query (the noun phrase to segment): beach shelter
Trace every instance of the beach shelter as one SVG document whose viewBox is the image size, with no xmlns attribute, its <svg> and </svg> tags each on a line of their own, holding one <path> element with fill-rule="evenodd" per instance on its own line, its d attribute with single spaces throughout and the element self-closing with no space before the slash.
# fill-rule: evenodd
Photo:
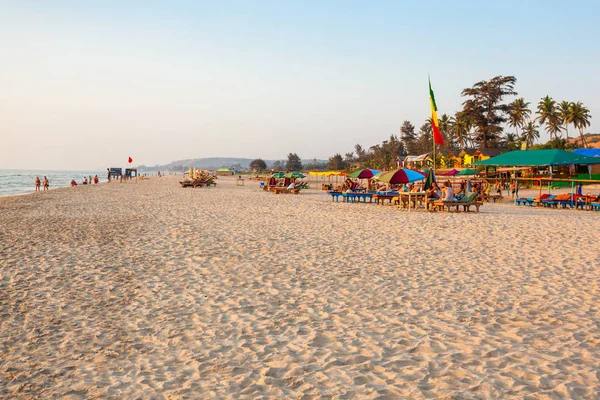
<svg viewBox="0 0 600 400">
<path fill-rule="evenodd" d="M 276 172 L 274 173 L 269 177 L 272 178 L 278 179 L 283 178 L 285 177 L 285 173 L 283 172 Z"/>
<path fill-rule="evenodd" d="M 424 190 L 428 190 L 431 189 L 433 183 L 436 182 L 435 176 L 433 170 L 434 169 L 428 169 L 428 170 L 425 183 L 424 186 Z"/>
<path fill-rule="evenodd" d="M 216 170 L 216 175 L 233 175 L 234 173 L 234 171 L 233 171 L 228 168 L 223 167 Z"/>
<path fill-rule="evenodd" d="M 379 173 L 377 170 L 371 169 L 360 169 L 362 170 L 357 170 L 347 175 L 348 178 L 367 179 L 367 190 L 370 190 L 370 180 Z"/>
<path fill-rule="evenodd" d="M 283 175 L 284 178 L 291 178 L 295 179 L 300 178 L 305 178 L 305 175 L 299 172 L 295 172 L 290 172 L 286 174 Z"/>
<path fill-rule="evenodd" d="M 546 149 L 542 150 L 521 150 L 509 152 L 483 161 L 474 162 L 473 165 L 513 166 L 517 167 L 532 166 L 536 167 L 543 166 L 576 165 L 583 165 L 600 164 L 600 157 L 589 157 L 578 153 L 555 149 Z"/>
<path fill-rule="evenodd" d="M 476 175 L 478 172 L 475 170 L 467 168 L 468 169 L 465 169 L 456 174 L 456 176 L 465 176 Z"/>
<path fill-rule="evenodd" d="M 453 169 L 439 175 L 442 176 L 446 176 L 448 177 L 458 175 L 460 171 L 456 169 Z"/>
<path fill-rule="evenodd" d="M 418 171 L 406 168 L 402 168 L 397 170 L 392 171 L 383 174 L 377 178 L 378 181 L 391 184 L 403 184 L 425 179 L 425 175 Z"/>
<path fill-rule="evenodd" d="M 589 157 L 599 157 L 600 159 L 600 148 L 581 148 L 579 149 L 574 149 L 573 152 L 577 154 L 582 155 Z"/>
<path fill-rule="evenodd" d="M 379 173 L 377 170 L 366 168 L 368 169 L 365 169 L 357 170 L 347 175 L 348 178 L 369 179 L 372 178 Z"/>
</svg>

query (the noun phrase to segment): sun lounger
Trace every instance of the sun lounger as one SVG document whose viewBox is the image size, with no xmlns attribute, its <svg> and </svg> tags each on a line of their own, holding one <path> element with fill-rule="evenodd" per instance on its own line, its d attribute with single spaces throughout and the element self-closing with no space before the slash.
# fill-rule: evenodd
<svg viewBox="0 0 600 400">
<path fill-rule="evenodd" d="M 530 206 L 534 205 L 538 206 L 542 200 L 544 200 L 551 196 L 550 194 L 542 194 L 541 196 L 537 196 L 533 198 L 520 198 L 516 199 L 516 204 L 519 205 L 526 205 Z"/>
<path fill-rule="evenodd" d="M 504 197 L 500 194 L 492 195 L 486 195 L 484 194 L 479 196 L 483 202 L 484 201 L 488 202 L 491 200 L 494 202 L 498 202 L 502 200 L 503 198 Z"/>
<path fill-rule="evenodd" d="M 338 191 L 329 191 L 327 194 L 327 195 L 332 197 L 332 201 L 334 201 L 338 202 L 339 198 L 339 197 L 343 195 L 342 192 Z"/>
<path fill-rule="evenodd" d="M 205 185 L 209 186 L 208 185 L 209 181 L 205 179 L 197 178 L 198 179 L 181 181 L 180 183 L 182 187 L 194 187 L 194 188 L 198 187 L 202 187 Z"/>
<path fill-rule="evenodd" d="M 372 199 L 373 195 L 369 193 L 359 192 L 345 192 L 347 193 L 342 193 L 342 196 L 345 202 L 361 202 L 361 200 L 366 203 L 367 199 L 372 203 Z"/>
<path fill-rule="evenodd" d="M 451 201 L 437 200 L 432 203 L 431 211 L 438 211 L 436 210 L 444 211 L 445 207 L 449 212 L 454 207 L 456 207 L 456 212 L 460 211 L 460 207 L 462 207 L 464 212 L 469 212 L 472 205 L 476 208 L 476 213 L 479 213 L 479 208 L 483 203 L 477 199 L 477 193 L 470 192 L 458 200 Z"/>
<path fill-rule="evenodd" d="M 372 195 L 372 199 L 375 199 L 376 204 L 382 203 L 380 204 L 384 205 L 385 200 L 389 200 L 390 204 L 392 203 L 393 199 L 398 197 L 399 196 L 399 192 L 395 191 L 386 191 L 384 192 L 378 192 Z"/>
</svg>

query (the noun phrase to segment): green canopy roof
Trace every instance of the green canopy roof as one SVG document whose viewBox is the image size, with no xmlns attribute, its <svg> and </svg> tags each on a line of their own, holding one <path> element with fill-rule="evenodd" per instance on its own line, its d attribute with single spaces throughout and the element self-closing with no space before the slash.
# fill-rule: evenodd
<svg viewBox="0 0 600 400">
<path fill-rule="evenodd" d="M 509 152 L 489 159 L 472 163 L 476 165 L 511 166 L 548 166 L 581 164 L 585 165 L 592 164 L 600 164 L 600 158 L 588 157 L 574 153 L 556 149 L 548 149 L 546 150 L 522 150 Z"/>
<path fill-rule="evenodd" d="M 456 176 L 461 176 L 476 175 L 478 172 L 475 170 L 467 168 L 459 172 Z"/>
<path fill-rule="evenodd" d="M 285 173 L 283 172 L 275 172 L 269 177 L 274 178 L 283 178 L 285 175 Z"/>
<path fill-rule="evenodd" d="M 218 168 L 217 172 L 231 172 L 231 170 L 227 168 L 224 167 L 219 169 Z"/>
</svg>

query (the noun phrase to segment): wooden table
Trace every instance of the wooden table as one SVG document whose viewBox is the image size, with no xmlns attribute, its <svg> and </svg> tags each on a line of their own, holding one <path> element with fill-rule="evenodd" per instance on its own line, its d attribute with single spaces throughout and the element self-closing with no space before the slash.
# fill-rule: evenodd
<svg viewBox="0 0 600 400">
<path fill-rule="evenodd" d="M 427 208 L 427 192 L 400 192 L 398 197 L 399 199 L 399 208 L 405 208 L 404 206 L 405 202 L 402 201 L 402 197 L 408 197 L 408 212 L 411 208 L 411 202 L 414 198 L 414 209 L 418 208 L 417 207 L 417 202 L 425 203 L 425 207 Z"/>
</svg>

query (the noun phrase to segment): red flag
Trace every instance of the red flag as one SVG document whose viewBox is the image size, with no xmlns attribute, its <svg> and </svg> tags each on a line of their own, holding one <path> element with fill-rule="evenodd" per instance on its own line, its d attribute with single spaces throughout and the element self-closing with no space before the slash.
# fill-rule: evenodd
<svg viewBox="0 0 600 400">
<path fill-rule="evenodd" d="M 132 163 L 133 160 L 130 156 L 128 159 L 128 163 Z"/>
</svg>

